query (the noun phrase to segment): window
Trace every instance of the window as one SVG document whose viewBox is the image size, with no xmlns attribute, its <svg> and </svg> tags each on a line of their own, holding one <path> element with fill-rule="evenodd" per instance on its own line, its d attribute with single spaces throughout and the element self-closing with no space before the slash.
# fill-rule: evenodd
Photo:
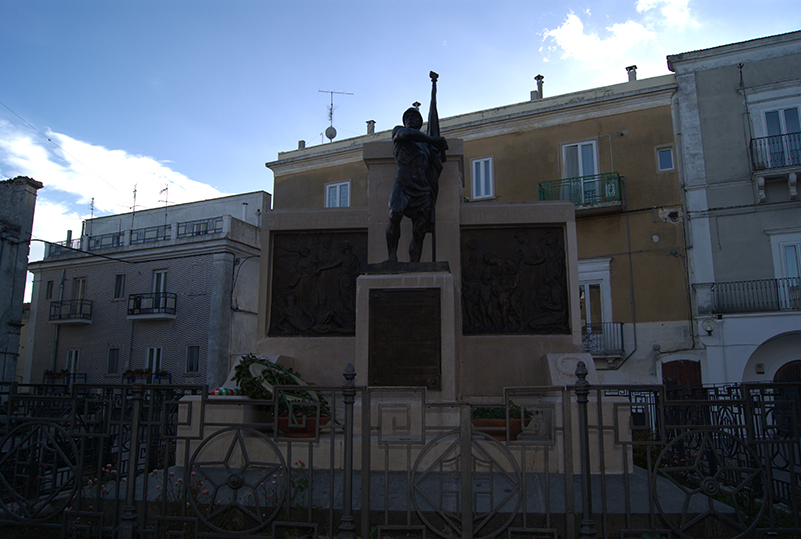
<svg viewBox="0 0 801 539">
<path fill-rule="evenodd" d="M 610 270 L 611 258 L 579 260 L 579 295 L 582 336 L 582 343 L 584 351 L 594 355 L 609 356 L 621 354 L 623 349 L 622 334 L 617 324 L 613 323 L 611 301 Z"/>
<path fill-rule="evenodd" d="M 571 181 L 564 181 L 560 190 L 560 199 L 572 201 L 576 205 L 592 204 L 602 200 L 604 195 L 602 183 L 596 175 L 598 174 L 596 140 L 571 144 L 563 144 L 562 149 L 562 175 L 564 180 L 571 179 Z"/>
<path fill-rule="evenodd" d="M 599 324 L 612 321 L 611 302 L 610 267 L 611 261 L 610 257 L 600 259 L 593 259 L 579 260 L 580 307 L 582 324 Z"/>
<path fill-rule="evenodd" d="M 152 292 L 155 294 L 160 294 L 166 292 L 166 286 L 167 270 L 157 270 L 153 272 Z"/>
<path fill-rule="evenodd" d="M 53 289 L 54 281 L 50 280 L 52 281 L 47 281 L 46 286 L 45 295 L 45 299 L 51 299 L 53 295 Z"/>
<path fill-rule="evenodd" d="M 73 281 L 72 299 L 77 300 L 81 300 L 85 298 L 85 294 L 86 278 L 75 278 Z"/>
<path fill-rule="evenodd" d="M 187 346 L 186 363 L 186 373 L 199 373 L 200 346 Z"/>
<path fill-rule="evenodd" d="M 795 227 L 781 229 L 765 230 L 770 237 L 773 257 L 774 273 L 777 280 L 777 293 L 781 309 L 801 309 L 801 228 Z"/>
<path fill-rule="evenodd" d="M 493 160 L 491 156 L 485 158 L 475 159 L 471 162 L 473 194 L 473 199 L 489 198 L 494 196 L 493 169 Z"/>
<path fill-rule="evenodd" d="M 665 148 L 656 148 L 657 158 L 657 171 L 662 172 L 669 171 L 674 169 L 673 149 L 674 148 L 670 147 Z"/>
<path fill-rule="evenodd" d="M 78 361 L 78 350 L 68 350 L 67 352 L 66 365 L 67 371 L 71 374 L 77 373 Z"/>
<path fill-rule="evenodd" d="M 563 178 L 572 178 L 595 175 L 598 172 L 597 161 L 596 141 L 589 141 L 575 144 L 567 144 L 562 146 L 563 160 Z"/>
<path fill-rule="evenodd" d="M 350 192 L 350 181 L 345 181 L 326 185 L 326 196 L 325 207 L 350 207 L 350 202 L 349 194 Z"/>
<path fill-rule="evenodd" d="M 119 299 L 124 297 L 125 283 L 125 274 L 119 274 L 115 276 L 114 292 L 113 299 Z"/>
<path fill-rule="evenodd" d="M 765 112 L 765 125 L 768 138 L 768 149 L 771 168 L 795 165 L 801 165 L 801 121 L 799 121 L 799 111 L 797 106 Z"/>
<path fill-rule="evenodd" d="M 155 373 L 161 371 L 161 363 L 162 349 L 159 347 L 152 347 L 147 349 L 147 358 L 146 369 L 150 370 L 150 371 Z"/>
<path fill-rule="evenodd" d="M 115 374 L 119 373 L 119 356 L 120 348 L 111 348 L 108 350 L 107 369 L 106 373 L 111 374 Z"/>
</svg>

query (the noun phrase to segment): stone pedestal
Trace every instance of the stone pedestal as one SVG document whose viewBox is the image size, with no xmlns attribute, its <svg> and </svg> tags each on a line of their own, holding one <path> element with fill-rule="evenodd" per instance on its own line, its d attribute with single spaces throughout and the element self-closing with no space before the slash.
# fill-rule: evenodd
<svg viewBox="0 0 801 539">
<path fill-rule="evenodd" d="M 370 291 L 403 291 L 435 290 L 439 297 L 439 319 L 440 329 L 439 352 L 439 378 L 438 389 L 429 388 L 428 395 L 429 400 L 452 401 L 456 398 L 458 373 L 456 360 L 458 343 L 457 334 L 458 330 L 454 278 L 449 272 L 434 273 L 370 274 L 360 276 L 357 282 L 356 358 L 355 367 L 362 380 L 370 380 L 370 362 L 381 362 L 384 358 L 371 356 L 371 339 L 381 339 L 383 335 L 370 332 L 371 316 L 377 316 L 370 309 Z M 402 378 L 392 385 L 425 386 L 425 383 L 407 383 Z M 427 361 L 432 358 L 428 355 Z"/>
</svg>

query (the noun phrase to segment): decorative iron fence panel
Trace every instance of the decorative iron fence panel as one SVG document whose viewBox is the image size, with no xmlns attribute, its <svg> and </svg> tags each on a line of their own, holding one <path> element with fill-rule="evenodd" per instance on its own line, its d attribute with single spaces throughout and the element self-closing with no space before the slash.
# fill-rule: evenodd
<svg viewBox="0 0 801 539">
<path fill-rule="evenodd" d="M 355 387 L 352 374 L 345 386 L 313 388 L 328 404 L 289 405 L 288 418 L 278 417 L 278 401 L 254 401 L 240 397 L 211 397 L 206 386 L 130 385 L 50 387 L 43 385 L 0 386 L 0 529 L 36 530 L 36 537 L 92 538 L 231 537 L 509 537 L 643 537 L 650 533 L 668 537 L 708 537 L 713 528 L 718 537 L 756 537 L 800 533 L 801 460 L 798 421 L 801 410 L 801 384 L 751 384 L 668 394 L 663 386 L 588 386 L 580 373 L 575 387 L 508 388 L 494 403 L 431 402 L 425 388 Z M 494 424 L 480 422 L 478 416 L 489 415 L 495 407 L 503 418 Z M 292 388 L 279 386 L 275 394 Z"/>
</svg>

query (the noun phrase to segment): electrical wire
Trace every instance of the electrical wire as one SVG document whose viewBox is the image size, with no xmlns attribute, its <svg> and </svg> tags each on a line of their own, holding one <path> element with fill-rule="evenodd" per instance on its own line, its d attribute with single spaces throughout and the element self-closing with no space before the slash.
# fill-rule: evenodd
<svg viewBox="0 0 801 539">
<path fill-rule="evenodd" d="M 76 162 L 83 166 L 98 178 L 110 187 L 119 193 L 120 192 L 113 184 L 109 182 L 76 157 L 70 153 L 33 125 L 9 107 L 0 101 L 0 104 L 21 120 L 27 125 L 65 154 L 71 157 Z"/>
</svg>

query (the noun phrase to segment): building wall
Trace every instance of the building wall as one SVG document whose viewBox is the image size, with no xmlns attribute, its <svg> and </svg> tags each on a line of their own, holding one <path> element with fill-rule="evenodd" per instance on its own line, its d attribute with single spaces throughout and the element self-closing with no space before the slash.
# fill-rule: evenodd
<svg viewBox="0 0 801 539">
<path fill-rule="evenodd" d="M 33 217 L 37 190 L 43 187 L 41 183 L 26 177 L 19 177 L 0 182 L 0 381 L 7 382 L 15 381 L 22 323 L 22 309 Z"/>
<path fill-rule="evenodd" d="M 801 171 L 801 166 L 752 170 L 750 149 L 751 140 L 766 136 L 764 112 L 768 110 L 791 106 L 801 108 L 800 78 L 801 66 L 801 31 L 671 56 L 667 59 L 678 80 L 678 130 L 682 133 L 681 150 L 684 167 L 691 257 L 688 264 L 694 298 L 694 315 L 698 324 L 705 322 L 709 330 L 699 330 L 700 343 L 706 349 L 701 364 L 704 383 L 717 383 L 771 380 L 772 373 L 791 357 L 769 357 L 778 349 L 789 349 L 793 346 L 771 347 L 766 344 L 801 327 L 801 314 L 792 310 L 747 309 L 737 313 L 718 312 L 713 295 L 727 283 L 741 283 L 742 289 L 754 289 L 783 276 L 782 259 L 776 255 L 775 238 L 780 233 L 801 239 L 801 201 L 791 193 L 790 178 Z M 756 364 L 773 366 L 757 373 Z"/>
<path fill-rule="evenodd" d="M 222 231 L 179 238 L 173 233 L 169 238 L 149 243 L 120 245 L 86 252 L 60 251 L 31 266 L 34 277 L 26 381 L 41 382 L 44 369 L 59 370 L 66 368 L 68 350 L 78 350 L 78 373 L 86 373 L 88 383 L 112 383 L 121 381 L 125 369 L 146 369 L 148 348 L 162 348 L 161 367 L 172 375 L 172 383 L 206 383 L 216 386 L 224 381 L 234 358 L 255 350 L 257 310 L 260 227 L 263 215 L 270 207 L 270 195 L 261 192 L 222 198 L 219 207 L 210 200 L 168 209 L 168 222 L 174 228 L 182 222 L 222 216 Z M 175 318 L 128 320 L 129 297 L 133 294 L 147 294 L 153 291 L 153 273 L 159 270 L 167 270 L 166 292 L 177 294 Z M 55 325 L 48 320 L 52 301 L 73 299 L 73 284 L 75 278 L 86 278 L 84 299 L 92 301 L 91 324 L 64 323 Z M 86 224 L 83 229 L 104 234 L 123 230 L 129 238 L 128 229 L 121 228 L 131 217 L 103 217 Z M 189 346 L 200 346 L 199 372 L 186 373 L 187 350 Z M 107 373 L 109 349 L 120 349 L 117 372 Z M 125 288 L 120 298 L 114 296 L 117 275 L 125 275 Z M 163 224 L 163 209 L 137 213 L 137 217 L 161 219 Z M 221 213 L 236 210 L 237 216 Z M 48 288 L 53 292 L 46 298 Z"/>
<path fill-rule="evenodd" d="M 49 324 L 49 300 L 44 301 L 37 312 L 36 329 L 37 335 L 33 356 L 33 372 L 41 373 L 45 369 L 58 370 L 66 368 L 67 350 L 79 350 L 78 372 L 87 372 L 89 383 L 116 383 L 126 369 L 146 368 L 148 347 L 162 347 L 162 366 L 173 375 L 173 379 L 194 383 L 205 380 L 208 355 L 210 302 L 209 298 L 213 284 L 211 263 L 212 254 L 169 260 L 157 260 L 128 264 L 116 262 L 104 262 L 65 269 L 63 299 L 72 299 L 71 286 L 75 278 L 86 278 L 86 299 L 92 301 L 92 324 Z M 166 291 L 178 294 L 175 320 L 127 320 L 128 294 L 151 292 L 153 270 L 168 270 Z M 185 375 L 187 345 L 201 345 L 200 372 L 193 375 Z M 54 300 L 62 277 L 62 270 L 42 271 L 40 286 L 50 280 L 54 281 Z M 107 373 L 106 365 L 110 347 L 120 349 L 119 367 L 117 373 Z M 112 299 L 116 275 L 126 275 L 125 293 L 121 299 Z M 57 336 L 54 369 L 53 362 L 53 348 Z"/>
</svg>

